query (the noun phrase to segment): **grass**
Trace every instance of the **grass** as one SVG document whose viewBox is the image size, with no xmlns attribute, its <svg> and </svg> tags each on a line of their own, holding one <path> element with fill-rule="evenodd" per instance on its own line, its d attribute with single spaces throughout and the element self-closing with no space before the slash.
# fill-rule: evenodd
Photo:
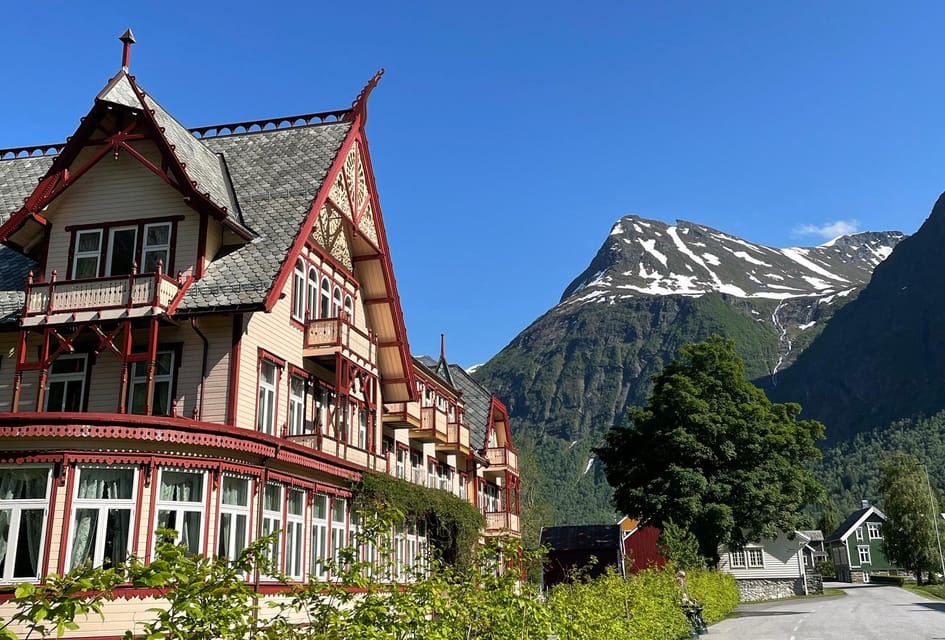
<svg viewBox="0 0 945 640">
<path fill-rule="evenodd" d="M 945 585 L 928 585 L 918 586 L 914 583 L 910 583 L 906 582 L 902 588 L 914 593 L 928 597 L 941 600 L 945 600 Z"/>
</svg>

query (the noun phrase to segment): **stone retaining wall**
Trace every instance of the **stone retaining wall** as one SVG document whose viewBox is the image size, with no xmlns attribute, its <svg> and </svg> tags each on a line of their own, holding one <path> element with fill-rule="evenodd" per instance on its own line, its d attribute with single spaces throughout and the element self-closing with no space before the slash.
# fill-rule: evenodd
<svg viewBox="0 0 945 640">
<path fill-rule="evenodd" d="M 737 580 L 741 601 L 748 602 L 762 600 L 770 600 L 791 597 L 798 595 L 805 595 L 804 584 L 804 577 L 792 578 L 744 579 Z"/>
<path fill-rule="evenodd" d="M 807 589 L 808 594 L 823 594 L 823 576 L 818 573 L 812 573 L 806 573 Z"/>
</svg>

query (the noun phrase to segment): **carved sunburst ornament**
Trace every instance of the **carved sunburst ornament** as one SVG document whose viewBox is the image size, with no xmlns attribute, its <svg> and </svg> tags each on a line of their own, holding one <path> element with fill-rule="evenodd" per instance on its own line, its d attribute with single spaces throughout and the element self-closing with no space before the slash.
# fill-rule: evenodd
<svg viewBox="0 0 945 640">
<path fill-rule="evenodd" d="M 331 204 L 352 223 L 353 227 L 362 235 L 374 244 L 377 245 L 377 232 L 371 200 L 372 196 L 367 184 L 364 164 L 359 145 L 355 145 L 348 154 L 343 167 L 330 189 L 328 198 Z"/>
</svg>

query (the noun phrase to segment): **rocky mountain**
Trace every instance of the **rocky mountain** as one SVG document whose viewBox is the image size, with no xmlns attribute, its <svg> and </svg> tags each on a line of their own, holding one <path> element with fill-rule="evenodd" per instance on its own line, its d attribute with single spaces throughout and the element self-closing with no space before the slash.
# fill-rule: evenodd
<svg viewBox="0 0 945 640">
<path fill-rule="evenodd" d="M 828 441 L 837 442 L 869 429 L 886 427 L 891 421 L 922 415 L 929 416 L 945 408 L 945 289 L 942 285 L 945 262 L 942 252 L 945 241 L 945 198 L 944 194 L 935 205 L 928 219 L 916 233 L 903 241 L 889 259 L 878 266 L 869 285 L 856 299 L 839 311 L 817 340 L 779 377 L 777 385 L 767 390 L 774 400 L 790 398 L 802 403 L 805 416 L 818 418 L 827 426 Z"/>
<path fill-rule="evenodd" d="M 619 220 L 586 270 L 566 288 L 559 304 L 541 316 L 475 374 L 508 403 L 518 445 L 534 458 L 538 491 L 553 503 L 556 523 L 600 522 L 610 514 L 609 491 L 590 451 L 608 427 L 621 421 L 628 405 L 645 402 L 651 377 L 684 345 L 718 333 L 733 338 L 751 376 L 766 381 L 776 380 L 780 370 L 794 362 L 837 310 L 855 299 L 874 271 L 904 236 L 897 232 L 865 233 L 842 237 L 819 247 L 779 249 L 758 245 L 708 227 L 682 221 L 672 225 L 629 215 Z"/>
</svg>

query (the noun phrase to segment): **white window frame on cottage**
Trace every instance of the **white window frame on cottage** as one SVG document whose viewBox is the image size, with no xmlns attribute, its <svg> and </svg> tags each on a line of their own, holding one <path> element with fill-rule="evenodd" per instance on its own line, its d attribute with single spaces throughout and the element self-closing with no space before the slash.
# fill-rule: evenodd
<svg viewBox="0 0 945 640">
<path fill-rule="evenodd" d="M 729 551 L 730 565 L 733 568 L 747 568 L 747 558 L 744 550 L 740 551 Z"/>
<path fill-rule="evenodd" d="M 262 498 L 263 502 L 262 511 L 262 535 L 265 536 L 282 530 L 285 490 L 285 486 L 271 483 L 265 486 Z M 274 568 L 278 570 L 282 569 L 281 543 L 283 534 L 280 534 L 270 547 L 270 560 Z"/>
<path fill-rule="evenodd" d="M 46 534 L 51 484 L 51 465 L 5 465 L 0 467 L 0 525 L 0 541 L 5 542 L 3 555 L 0 559 L 0 583 L 36 582 L 43 570 L 43 561 L 46 551 Z M 17 572 L 17 565 L 24 561 L 33 565 L 35 570 L 31 572 Z"/>
<path fill-rule="evenodd" d="M 237 559 L 239 555 L 249 544 L 249 527 L 251 511 L 252 493 L 252 482 L 250 478 L 227 475 L 222 476 L 220 495 L 220 511 L 218 519 L 218 535 L 217 556 L 233 561 Z"/>
<path fill-rule="evenodd" d="M 307 303 L 306 308 L 308 321 L 318 318 L 318 293 L 319 271 L 314 267 L 310 267 L 308 272 L 307 287 Z"/>
<path fill-rule="evenodd" d="M 48 412 L 77 411 L 83 411 L 85 399 L 86 376 L 88 369 L 88 359 L 87 354 L 65 354 L 59 356 L 51 363 L 48 373 L 46 382 L 45 405 L 44 410 Z M 57 366 L 68 362 L 81 362 L 81 371 L 57 371 Z M 66 404 L 70 395 L 69 390 L 78 386 L 78 407 L 67 408 Z M 52 393 L 54 386 L 62 384 L 62 392 L 59 396 L 60 400 L 57 406 L 51 406 L 51 401 L 57 394 Z"/>
<path fill-rule="evenodd" d="M 327 276 L 323 276 L 321 280 L 319 305 L 320 307 L 320 318 L 331 318 L 331 286 L 329 278 Z"/>
<path fill-rule="evenodd" d="M 289 489 L 286 498 L 285 552 L 285 574 L 294 579 L 300 581 L 304 578 L 304 536 L 305 492 L 298 489 Z"/>
<path fill-rule="evenodd" d="M 160 416 L 171 416 L 173 385 L 173 376 L 175 369 L 175 355 L 173 350 L 161 350 L 156 353 L 153 393 L 151 400 L 151 415 Z M 146 402 L 147 386 L 147 362 L 136 361 L 132 363 L 127 410 L 129 414 L 143 414 Z M 162 407 L 157 406 L 160 399 Z"/>
<path fill-rule="evenodd" d="M 76 231 L 75 244 L 71 275 L 73 279 L 95 278 L 100 276 L 101 271 L 103 229 L 89 229 Z M 83 250 L 82 245 L 83 237 L 95 238 L 96 245 L 94 249 L 88 248 Z M 93 264 L 94 260 L 94 270 L 85 265 Z"/>
<path fill-rule="evenodd" d="M 276 435 L 276 408 L 278 388 L 280 373 L 280 367 L 273 361 L 263 357 L 259 362 L 256 427 L 258 431 L 271 435 Z"/>
<path fill-rule="evenodd" d="M 882 539 L 881 528 L 881 523 L 875 522 L 868 522 L 867 524 L 868 536 L 870 540 L 878 539 Z"/>
<path fill-rule="evenodd" d="M 764 568 L 764 557 L 763 548 L 759 547 L 750 547 L 745 549 L 746 560 L 748 568 Z"/>
<path fill-rule="evenodd" d="M 303 376 L 296 374 L 290 375 L 289 392 L 289 406 L 288 435 L 300 435 L 304 433 L 305 429 L 305 410 L 306 388 L 306 380 Z"/>
<path fill-rule="evenodd" d="M 137 468 L 131 467 L 78 466 L 72 504 L 70 533 L 68 544 L 70 569 L 85 565 L 96 567 L 106 567 L 124 562 L 132 551 L 133 530 L 135 519 L 138 478 Z M 118 549 L 119 556 L 109 556 L 106 549 L 110 541 L 114 545 L 122 546 L 122 538 L 124 549 Z M 121 523 L 122 513 L 125 519 Z"/>
<path fill-rule="evenodd" d="M 310 561 L 309 571 L 316 579 L 323 580 L 327 579 L 328 573 L 326 563 L 330 560 L 329 547 L 329 520 L 330 496 L 323 493 L 316 493 L 313 500 L 312 511 L 311 540 L 309 557 Z"/>
<path fill-rule="evenodd" d="M 341 315 L 342 307 L 342 293 L 341 288 L 336 284 L 333 290 L 332 301 L 331 317 L 337 318 Z"/>
<path fill-rule="evenodd" d="M 144 224 L 143 229 L 141 256 L 139 264 L 139 273 L 153 273 L 157 271 L 158 262 L 161 262 L 163 272 L 168 273 L 171 267 L 170 262 L 170 252 L 172 244 L 173 227 L 170 222 Z M 150 230 L 164 227 L 166 231 L 166 239 L 163 243 L 158 239 L 152 239 L 149 235 Z"/>
<path fill-rule="evenodd" d="M 293 319 L 299 322 L 304 322 L 306 285 L 305 278 L 305 267 L 303 259 L 299 258 L 296 262 L 293 272 L 291 296 L 291 314 Z"/>
<path fill-rule="evenodd" d="M 175 543 L 185 545 L 189 554 L 203 554 L 203 533 L 206 525 L 205 518 L 207 485 L 208 485 L 206 472 L 172 468 L 161 468 L 155 509 L 157 516 L 157 528 L 165 528 L 175 530 L 178 535 Z M 185 479 L 198 487 L 196 492 L 184 484 Z M 186 490 L 187 496 L 180 495 Z M 176 487 L 172 482 L 179 481 Z M 155 545 L 159 539 L 155 536 Z"/>
<path fill-rule="evenodd" d="M 348 507 L 346 498 L 334 496 L 331 502 L 330 522 L 331 524 L 331 558 L 337 562 L 339 558 L 339 552 L 346 546 L 347 542 L 346 534 L 347 530 L 347 523 Z"/>
<path fill-rule="evenodd" d="M 871 564 L 871 551 L 869 545 L 858 545 L 857 548 L 859 563 L 860 565 L 867 564 Z"/>
<path fill-rule="evenodd" d="M 346 320 L 350 323 L 354 324 L 354 311 L 353 300 L 350 294 L 345 294 L 344 299 L 344 311 Z"/>
<path fill-rule="evenodd" d="M 863 529 L 862 526 L 858 526 L 855 531 L 856 540 L 859 541 L 863 541 L 864 539 Z"/>
</svg>

